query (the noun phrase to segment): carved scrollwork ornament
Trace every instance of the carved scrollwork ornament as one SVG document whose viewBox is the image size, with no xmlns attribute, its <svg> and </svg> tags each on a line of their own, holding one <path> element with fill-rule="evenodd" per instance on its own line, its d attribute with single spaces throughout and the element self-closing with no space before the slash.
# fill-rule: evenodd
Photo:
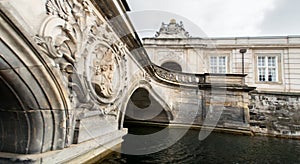
<svg viewBox="0 0 300 164">
<path fill-rule="evenodd" d="M 46 10 L 48 15 L 43 24 L 39 33 L 35 38 L 36 43 L 40 46 L 41 50 L 56 62 L 61 68 L 62 74 L 68 81 L 68 85 L 71 89 L 70 94 L 75 93 L 78 103 L 76 106 L 82 106 L 91 110 L 96 108 L 107 109 L 104 113 L 115 110 L 109 105 L 118 101 L 117 95 L 120 94 L 125 87 L 127 78 L 126 54 L 128 50 L 125 45 L 117 37 L 106 22 L 102 22 L 97 16 L 89 7 L 88 1 L 84 0 L 47 0 L 46 5 Z"/>
</svg>

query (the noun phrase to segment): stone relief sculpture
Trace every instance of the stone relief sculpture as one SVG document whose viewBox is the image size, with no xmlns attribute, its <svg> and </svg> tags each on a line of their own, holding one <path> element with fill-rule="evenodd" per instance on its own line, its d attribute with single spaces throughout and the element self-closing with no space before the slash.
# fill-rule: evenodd
<svg viewBox="0 0 300 164">
<path fill-rule="evenodd" d="M 160 30 L 156 33 L 155 37 L 158 38 L 188 38 L 190 37 L 189 33 L 185 30 L 182 22 L 181 22 L 178 24 L 175 19 L 171 19 L 169 24 L 165 24 L 163 21 Z"/>
<path fill-rule="evenodd" d="M 113 103 L 117 104 L 117 95 L 122 92 L 126 85 L 126 54 L 128 51 L 126 47 L 114 33 L 110 26 L 105 21 L 100 19 L 89 7 L 89 1 L 85 0 L 47 0 L 46 5 L 47 16 L 42 26 L 39 34 L 35 36 L 36 43 L 40 46 L 42 51 L 50 57 L 58 65 L 59 65 L 66 82 L 70 89 L 70 95 L 77 95 L 72 97 L 76 98 L 76 108 L 84 108 L 90 110 L 100 110 L 105 114 L 111 114 L 112 112 L 116 115 Z"/>
<path fill-rule="evenodd" d="M 95 74 L 94 75 L 94 80 L 93 80 L 97 94 L 101 95 L 101 96 L 109 98 L 110 97 L 113 95 L 113 90 L 112 85 L 113 81 L 114 61 L 113 62 L 114 55 L 111 49 L 107 49 L 107 50 L 103 56 L 99 61 L 99 59 L 94 61 Z"/>
</svg>

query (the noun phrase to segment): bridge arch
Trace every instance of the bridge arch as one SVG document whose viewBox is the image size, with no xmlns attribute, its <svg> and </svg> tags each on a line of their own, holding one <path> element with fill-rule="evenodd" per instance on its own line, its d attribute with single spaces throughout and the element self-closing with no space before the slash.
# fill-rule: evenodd
<svg viewBox="0 0 300 164">
<path fill-rule="evenodd" d="M 68 142 L 71 143 L 68 133 L 67 117 L 68 111 L 71 107 L 70 101 L 68 99 L 66 90 L 64 90 L 62 81 L 55 72 L 56 68 L 43 57 L 28 40 L 22 38 L 22 34 L 4 23 L 3 25 L 0 25 L 0 33 L 2 37 L 0 43 L 0 94 L 0 127 L 0 152 L 4 152 L 22 154 L 33 154 L 46 152 L 52 150 L 56 150 L 65 148 Z"/>
<path fill-rule="evenodd" d="M 151 110 L 151 103 L 153 104 L 153 102 L 151 102 L 151 97 L 152 98 L 162 107 L 162 111 L 160 112 L 164 112 L 166 115 L 169 122 L 173 120 L 174 117 L 171 109 L 170 105 L 166 103 L 162 97 L 157 94 L 147 80 L 141 80 L 133 84 L 127 95 L 128 95 L 124 102 L 123 107 L 122 105 L 121 111 L 119 115 L 119 125 L 120 129 L 122 129 L 124 124 L 127 110 L 128 106 L 132 100 L 135 93 L 136 95 L 137 91 L 144 92 L 142 93 L 148 94 L 150 101 L 146 104 L 134 104 L 143 111 L 143 109 L 148 110 L 146 109 Z M 154 113 L 154 115 L 150 114 L 149 116 L 146 116 L 146 118 L 150 118 L 152 116 L 158 115 L 161 113 Z"/>
</svg>

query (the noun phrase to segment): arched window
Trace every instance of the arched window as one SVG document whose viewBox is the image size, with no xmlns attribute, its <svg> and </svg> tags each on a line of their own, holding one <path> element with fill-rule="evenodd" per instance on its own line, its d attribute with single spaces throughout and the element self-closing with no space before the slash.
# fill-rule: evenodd
<svg viewBox="0 0 300 164">
<path fill-rule="evenodd" d="M 177 71 L 182 72 L 182 68 L 178 63 L 174 62 L 166 62 L 162 64 L 161 67 L 171 70 L 173 70 Z"/>
</svg>

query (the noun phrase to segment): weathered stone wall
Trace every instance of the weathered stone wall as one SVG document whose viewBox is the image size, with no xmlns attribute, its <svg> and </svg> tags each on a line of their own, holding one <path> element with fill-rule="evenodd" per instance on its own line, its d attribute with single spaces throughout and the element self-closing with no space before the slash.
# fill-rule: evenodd
<svg viewBox="0 0 300 164">
<path fill-rule="evenodd" d="M 250 122 L 251 128 L 255 133 L 262 134 L 291 137 L 295 137 L 300 135 L 300 94 L 295 94 L 273 93 L 250 93 L 250 103 L 249 107 L 250 111 Z"/>
<path fill-rule="evenodd" d="M 209 118 L 217 119 L 217 127 L 229 129 L 244 130 L 249 131 L 249 113 L 248 106 L 249 102 L 248 97 L 248 92 L 243 90 L 206 90 L 204 96 L 203 116 L 206 117 L 207 121 L 214 121 Z"/>
<path fill-rule="evenodd" d="M 147 92 L 137 92 L 133 94 L 128 104 L 126 112 L 126 121 L 137 121 L 163 123 L 169 122 L 174 125 L 187 125 L 204 126 L 210 128 L 216 127 L 225 131 L 232 130 L 238 131 L 246 133 L 250 133 L 249 117 L 249 108 L 248 110 L 249 100 L 248 91 L 241 89 L 232 89 L 232 90 L 212 88 L 180 88 L 178 91 L 173 88 L 161 88 L 155 91 L 161 91 L 169 98 L 167 102 L 171 110 L 165 109 L 159 104 L 153 96 Z M 162 115 L 161 111 L 164 111 L 164 115 Z M 170 111 L 169 115 L 165 114 Z"/>
</svg>

